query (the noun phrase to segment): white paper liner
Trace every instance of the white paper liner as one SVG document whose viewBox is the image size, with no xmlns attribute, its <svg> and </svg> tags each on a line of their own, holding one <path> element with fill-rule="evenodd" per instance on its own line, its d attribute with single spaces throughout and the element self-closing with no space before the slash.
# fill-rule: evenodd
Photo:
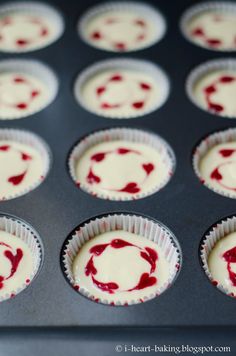
<svg viewBox="0 0 236 356">
<path fill-rule="evenodd" d="M 200 256 L 202 261 L 202 265 L 205 272 L 208 277 L 214 286 L 215 286 L 222 292 L 232 297 L 236 297 L 236 295 L 234 295 L 224 286 L 217 281 L 214 280 L 213 276 L 212 276 L 208 266 L 208 259 L 211 252 L 218 241 L 226 236 L 231 233 L 236 232 L 236 216 L 232 216 L 234 217 L 229 217 L 216 224 L 205 236 L 202 243 L 200 247 Z"/>
<path fill-rule="evenodd" d="M 181 267 L 182 259 L 181 250 L 178 242 L 176 238 L 169 229 L 159 222 L 138 215 L 114 214 L 110 214 L 106 216 L 95 218 L 79 226 L 77 230 L 70 236 L 63 248 L 62 253 L 62 262 L 65 276 L 76 291 L 88 298 L 99 303 L 120 306 L 124 306 L 136 304 L 147 301 L 156 297 L 163 293 L 164 291 L 172 285 Z M 140 238 L 145 238 L 156 243 L 159 248 L 163 251 L 166 259 L 170 264 L 171 273 L 168 279 L 162 287 L 157 289 L 155 293 L 147 294 L 142 300 L 138 299 L 129 300 L 125 302 L 118 301 L 108 301 L 106 298 L 97 300 L 97 298 L 82 286 L 77 286 L 74 279 L 72 270 L 73 262 L 80 249 L 86 242 L 103 233 L 116 230 L 122 230 L 139 235 L 140 235 Z"/>
<path fill-rule="evenodd" d="M 38 106 L 27 113 L 22 112 L 22 111 L 15 115 L 5 116 L 4 117 L 0 115 L 0 120 L 7 120 L 18 119 L 30 116 L 42 110 L 51 104 L 54 100 L 58 92 L 59 83 L 56 74 L 46 65 L 39 61 L 34 60 L 22 59 L 11 59 L 7 60 L 0 61 L 0 77 L 2 73 L 7 73 L 16 72 L 20 74 L 27 74 L 32 76 L 44 83 L 47 88 L 48 92 L 48 97 L 43 104 Z"/>
<path fill-rule="evenodd" d="M 45 44 L 37 45 L 33 48 L 24 48 L 6 49 L 0 48 L 0 52 L 17 53 L 24 53 L 33 51 L 41 49 L 46 47 L 50 45 L 59 39 L 62 35 L 64 31 L 64 27 L 65 27 L 63 18 L 59 11 L 55 8 L 47 4 L 35 1 L 20 1 L 18 2 L 10 2 L 6 4 L 0 6 L 0 18 L 12 13 L 25 13 L 31 15 L 37 15 L 41 16 L 50 20 L 54 23 L 55 28 L 55 32 L 53 37 L 48 40 Z"/>
<path fill-rule="evenodd" d="M 47 176 L 50 169 L 52 158 L 51 152 L 49 147 L 44 140 L 37 135 L 31 132 L 23 130 L 9 129 L 0 129 L 0 140 L 10 140 L 27 145 L 37 150 L 40 154 L 42 159 L 43 165 L 43 169 L 42 174 L 39 180 L 34 182 L 33 184 L 28 186 L 28 188 L 23 190 L 17 194 L 13 195 L 6 196 L 2 199 L 0 201 L 4 201 L 13 199 L 18 197 L 24 195 L 33 190 L 37 187 L 44 181 Z"/>
<path fill-rule="evenodd" d="M 74 94 L 77 101 L 84 109 L 94 114 L 108 118 L 119 119 L 126 119 L 138 117 L 143 116 L 152 112 L 160 108 L 166 102 L 169 95 L 170 89 L 170 85 L 169 80 L 166 74 L 159 66 L 148 61 L 128 58 L 115 58 L 101 61 L 89 67 L 80 73 L 76 79 L 74 86 Z M 137 71 L 138 72 L 145 73 L 157 82 L 160 88 L 160 96 L 161 96 L 155 104 L 140 113 L 136 112 L 128 116 L 116 114 L 114 115 L 99 112 L 88 104 L 83 98 L 82 89 L 85 83 L 92 77 L 100 72 L 106 71 L 113 70 L 113 69 Z"/>
<path fill-rule="evenodd" d="M 217 132 L 212 134 L 208 136 L 203 140 L 201 142 L 196 148 L 193 155 L 193 168 L 195 173 L 201 182 L 203 184 L 209 189 L 221 195 L 225 196 L 229 198 L 236 199 L 236 197 L 224 190 L 218 189 L 207 182 L 204 179 L 201 175 L 201 173 L 199 169 L 199 165 L 204 156 L 208 153 L 210 149 L 219 144 L 232 142 L 236 142 L 236 129 L 232 128 L 226 130 Z"/>
<path fill-rule="evenodd" d="M 140 199 L 153 194 L 165 186 L 169 181 L 173 175 L 175 169 L 176 163 L 175 155 L 172 149 L 166 141 L 156 134 L 149 133 L 139 129 L 119 128 L 114 128 L 112 129 L 102 130 L 91 134 L 82 139 L 73 149 L 69 156 L 68 162 L 69 172 L 74 182 L 83 190 L 90 194 L 103 199 L 114 200 L 133 200 Z M 82 182 L 79 182 L 76 176 L 75 168 L 78 161 L 88 149 L 102 142 L 109 142 L 116 141 L 119 140 L 123 140 L 136 143 L 141 143 L 149 146 L 157 150 L 162 156 L 168 172 L 166 179 L 150 189 L 150 191 L 144 193 L 142 192 L 125 197 L 112 196 L 112 192 L 107 193 L 105 192 L 95 193 L 91 186 Z"/>
<path fill-rule="evenodd" d="M 211 114 L 226 118 L 236 118 L 236 116 L 232 116 L 222 113 L 224 114 L 218 114 L 213 111 L 209 110 L 208 109 L 203 107 L 198 101 L 194 93 L 194 88 L 197 82 L 202 78 L 209 73 L 216 71 L 224 70 L 227 71 L 235 71 L 236 73 L 236 59 L 232 58 L 224 58 L 222 59 L 210 60 L 198 66 L 191 71 L 187 78 L 185 88 L 186 88 L 186 92 L 191 102 L 193 103 L 199 108 Z"/>
<path fill-rule="evenodd" d="M 117 13 L 125 11 L 127 13 L 135 13 L 140 14 L 141 18 L 146 18 L 147 20 L 152 22 L 155 26 L 155 37 L 151 40 L 139 46 L 134 49 L 129 49 L 122 52 L 132 52 L 146 48 L 150 47 L 161 40 L 164 36 L 166 32 L 166 22 L 161 12 L 149 5 L 144 3 L 128 1 L 129 2 L 108 2 L 95 6 L 87 11 L 81 18 L 78 22 L 77 27 L 78 34 L 82 38 L 84 42 L 98 49 L 111 52 L 120 52 L 110 49 L 104 48 L 100 46 L 96 45 L 96 43 L 88 38 L 86 30 L 87 25 L 92 19 L 96 17 L 104 14 L 111 11 Z"/>
<path fill-rule="evenodd" d="M 210 11 L 215 11 L 225 13 L 235 14 L 236 16 L 236 5 L 232 2 L 219 2 L 213 1 L 211 2 L 205 2 L 198 4 L 195 5 L 185 11 L 182 16 L 180 20 L 180 29 L 184 37 L 193 44 L 197 46 L 201 47 L 205 49 L 214 51 L 219 52 L 227 52 L 236 51 L 236 48 L 222 48 L 224 49 L 212 47 L 199 43 L 196 43 L 192 38 L 188 31 L 188 25 L 191 20 L 196 16 L 200 15 L 202 13 Z"/>
<path fill-rule="evenodd" d="M 10 294 L 6 294 L 0 297 L 0 302 L 14 297 L 30 285 L 36 276 L 40 268 L 43 258 L 43 247 L 42 242 L 39 236 L 35 230 L 27 223 L 17 218 L 10 216 L 11 215 L 0 214 L 0 231 L 4 231 L 11 234 L 23 241 L 27 245 L 30 250 L 32 254 L 33 260 L 33 269 L 31 274 L 28 279 L 31 281 L 29 283 L 25 283 L 21 285 L 14 290 L 12 290 Z"/>
</svg>

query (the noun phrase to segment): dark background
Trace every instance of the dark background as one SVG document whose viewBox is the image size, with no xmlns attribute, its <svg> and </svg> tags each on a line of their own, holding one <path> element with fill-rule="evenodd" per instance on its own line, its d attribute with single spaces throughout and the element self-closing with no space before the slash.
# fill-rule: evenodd
<svg viewBox="0 0 236 356">
<path fill-rule="evenodd" d="M 77 19 L 88 8 L 99 1 L 50 0 L 63 12 L 66 28 L 63 38 L 47 48 L 27 54 L 15 55 L 0 54 L 0 58 L 29 58 L 38 59 L 50 65 L 57 73 L 60 83 L 59 95 L 49 107 L 34 116 L 18 120 L 0 121 L 0 128 L 6 127 L 28 129 L 42 136 L 51 148 L 53 155 L 53 166 L 45 182 L 33 192 L 14 200 L 0 203 L 0 211 L 18 216 L 33 225 L 43 240 L 45 251 L 45 259 L 41 272 L 32 285 L 14 299 L 0 304 L 0 355 L 26 354 L 40 355 L 44 352 L 52 353 L 56 344 L 57 355 L 67 355 L 73 351 L 80 355 L 112 355 L 115 343 L 161 343 L 172 344 L 179 343 L 218 344 L 235 342 L 235 317 L 236 301 L 224 295 L 211 285 L 201 269 L 198 254 L 199 243 L 204 233 L 215 221 L 235 213 L 236 201 L 217 195 L 200 184 L 193 171 L 191 163 L 191 152 L 200 139 L 213 131 L 235 126 L 235 120 L 214 116 L 195 107 L 186 96 L 184 86 L 189 71 L 197 65 L 209 59 L 236 56 L 206 50 L 188 43 L 180 33 L 178 23 L 183 10 L 194 3 L 201 3 L 191 0 L 153 0 L 148 2 L 158 7 L 166 18 L 168 29 L 163 40 L 150 48 L 136 52 L 121 55 L 107 52 L 90 47 L 79 39 L 76 30 Z M 93 216 L 111 211 L 142 213 L 157 219 L 169 227 L 178 238 L 183 252 L 183 266 L 180 274 L 174 285 L 160 297 L 144 304 L 123 308 L 108 307 L 94 303 L 77 294 L 69 287 L 62 274 L 59 261 L 60 249 L 69 232 L 77 225 Z M 173 178 L 163 190 L 147 198 L 133 202 L 114 202 L 97 199 L 76 188 L 69 176 L 66 164 L 68 153 L 74 143 L 93 130 L 122 125 L 147 129 L 161 135 L 173 147 L 177 160 L 177 167 Z M 77 74 L 89 65 L 99 60 L 117 57 L 148 59 L 160 65 L 167 73 L 171 82 L 171 92 L 167 103 L 155 112 L 136 119 L 126 120 L 106 119 L 87 112 L 78 106 L 72 94 L 73 82 Z M 116 326 L 147 327 L 139 329 L 112 328 Z M 65 327 L 57 331 L 51 327 Z M 35 326 L 48 328 L 36 330 Z M 109 330 L 103 326 L 112 326 Z M 199 328 L 190 329 L 191 325 Z"/>
</svg>

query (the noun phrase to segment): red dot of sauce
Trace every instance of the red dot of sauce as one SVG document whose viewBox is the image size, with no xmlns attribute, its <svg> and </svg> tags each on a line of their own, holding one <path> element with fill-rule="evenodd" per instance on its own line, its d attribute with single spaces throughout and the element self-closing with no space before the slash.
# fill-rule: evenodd
<svg viewBox="0 0 236 356">
<path fill-rule="evenodd" d="M 4 256 L 10 261 L 11 265 L 11 272 L 8 278 L 7 279 L 11 278 L 15 273 L 16 272 L 20 262 L 23 257 L 23 251 L 21 249 L 17 249 L 16 252 L 15 256 L 11 251 L 7 250 L 4 252 Z"/>
<path fill-rule="evenodd" d="M 213 47 L 216 47 L 221 45 L 222 43 L 222 41 L 218 39 L 207 39 L 208 46 L 209 45 Z"/>
<path fill-rule="evenodd" d="M 91 257 L 88 262 L 85 268 L 85 275 L 87 276 L 91 275 L 95 275 L 97 272 L 97 270 L 94 265 L 93 258 L 94 257 Z"/>
<path fill-rule="evenodd" d="M 120 43 L 115 43 L 115 48 L 119 50 L 119 51 L 123 51 L 127 48 L 126 47 L 125 43 L 119 42 Z"/>
<path fill-rule="evenodd" d="M 224 109 L 224 107 L 220 104 L 212 103 L 210 103 L 208 104 L 209 108 L 210 109 L 218 113 L 223 111 Z"/>
<path fill-rule="evenodd" d="M 101 153 L 97 153 L 91 156 L 91 160 L 98 162 L 102 161 L 103 160 L 104 160 L 106 153 L 100 152 Z"/>
<path fill-rule="evenodd" d="M 20 39 L 16 40 L 16 45 L 20 47 L 23 47 L 29 44 L 29 41 L 25 39 Z"/>
<path fill-rule="evenodd" d="M 110 293 L 108 294 L 113 294 L 115 289 L 116 291 L 119 287 L 118 284 L 117 284 L 114 282 L 102 283 L 104 282 L 98 281 L 93 277 L 92 276 L 92 280 L 95 285 L 100 289 L 103 291 Z"/>
<path fill-rule="evenodd" d="M 8 151 L 10 147 L 9 145 L 2 145 L 1 147 L 0 145 L 0 150 L 3 151 Z"/>
<path fill-rule="evenodd" d="M 98 31 L 96 31 L 91 34 L 91 38 L 94 40 L 98 40 L 102 38 L 102 36 L 100 32 Z"/>
<path fill-rule="evenodd" d="M 111 247 L 115 248 L 116 249 L 124 248 L 125 247 L 130 246 L 134 246 L 134 245 L 128 242 L 121 239 L 115 239 L 111 241 Z"/>
<path fill-rule="evenodd" d="M 103 86 L 99 87 L 96 89 L 96 92 L 98 96 L 105 92 L 106 88 Z"/>
<path fill-rule="evenodd" d="M 154 165 L 151 163 L 146 163 L 148 164 L 143 164 L 142 166 L 148 176 L 154 169 Z"/>
<path fill-rule="evenodd" d="M 233 248 L 227 251 L 223 254 L 223 257 L 227 263 L 227 268 L 229 275 L 229 277 L 233 286 L 236 286 L 236 273 L 231 270 L 231 263 L 236 263 L 236 247 L 233 247 Z"/>
<path fill-rule="evenodd" d="M 125 148 L 118 148 L 117 150 L 118 154 L 122 155 L 125 154 L 130 153 L 132 150 Z"/>
<path fill-rule="evenodd" d="M 195 28 L 192 32 L 192 35 L 195 36 L 204 36 L 204 32 L 202 28 L 198 27 L 199 28 Z"/>
<path fill-rule="evenodd" d="M 219 153 L 224 157 L 230 157 L 235 151 L 235 149 L 222 149 L 218 151 L 220 152 Z"/>
<path fill-rule="evenodd" d="M 25 81 L 26 80 L 22 77 L 15 77 L 14 80 L 15 83 L 24 83 Z"/>
<path fill-rule="evenodd" d="M 144 104 L 144 102 L 142 101 L 138 102 L 136 102 L 132 103 L 132 105 L 135 109 L 139 109 L 143 108 Z"/>
<path fill-rule="evenodd" d="M 218 180 L 216 181 L 222 180 L 223 177 L 222 176 L 218 169 L 219 168 L 215 168 L 212 172 L 210 176 L 212 178 L 210 179 Z"/>
<path fill-rule="evenodd" d="M 217 91 L 216 90 L 216 89 L 214 85 L 209 85 L 211 86 L 206 87 L 204 90 L 206 94 L 211 94 Z"/>
<path fill-rule="evenodd" d="M 39 95 L 41 93 L 37 90 L 33 90 L 31 93 L 31 97 L 35 97 Z"/>
<path fill-rule="evenodd" d="M 27 103 L 18 103 L 16 106 L 17 108 L 23 110 L 27 109 L 28 106 Z"/>
<path fill-rule="evenodd" d="M 141 189 L 138 187 L 137 183 L 133 182 L 129 182 L 131 183 L 127 183 L 127 185 L 123 188 L 117 191 L 129 193 L 131 194 L 134 194 L 140 192 Z"/>
<path fill-rule="evenodd" d="M 145 27 L 146 25 L 145 21 L 141 19 L 137 19 L 136 21 L 135 19 L 135 24 L 141 27 Z"/>
<path fill-rule="evenodd" d="M 48 29 L 47 28 L 43 28 L 41 31 L 40 35 L 43 37 L 46 37 L 49 33 Z"/>
<path fill-rule="evenodd" d="M 122 75 L 118 74 L 114 75 L 110 78 L 110 81 L 122 81 L 123 79 Z"/>
<path fill-rule="evenodd" d="M 14 185 L 19 185 L 23 180 L 26 174 L 26 171 L 21 174 L 16 176 L 11 176 L 13 177 L 8 178 L 8 182 L 13 184 Z"/>
<path fill-rule="evenodd" d="M 137 41 L 141 41 L 145 39 L 146 36 L 143 34 L 142 34 L 137 37 Z"/>
<path fill-rule="evenodd" d="M 234 77 L 230 76 L 223 76 L 221 77 L 220 77 L 219 81 L 222 83 L 230 83 L 234 81 L 236 79 Z"/>
<path fill-rule="evenodd" d="M 22 152 L 21 155 L 22 160 L 27 161 L 27 160 L 31 160 L 32 158 L 33 157 L 28 154 Z"/>
<path fill-rule="evenodd" d="M 141 83 L 140 84 L 141 89 L 146 90 L 147 91 L 151 89 L 151 86 L 148 84 L 143 82 Z"/>
<path fill-rule="evenodd" d="M 87 182 L 90 184 L 96 183 L 96 184 L 100 183 L 101 180 L 100 177 L 96 176 L 93 172 L 91 168 L 87 176 Z"/>
<path fill-rule="evenodd" d="M 156 284 L 157 280 L 156 277 L 151 276 L 151 278 L 148 273 L 143 273 L 141 276 L 139 281 L 137 285 L 133 288 L 128 291 L 139 290 L 149 287 L 150 287 Z"/>
</svg>

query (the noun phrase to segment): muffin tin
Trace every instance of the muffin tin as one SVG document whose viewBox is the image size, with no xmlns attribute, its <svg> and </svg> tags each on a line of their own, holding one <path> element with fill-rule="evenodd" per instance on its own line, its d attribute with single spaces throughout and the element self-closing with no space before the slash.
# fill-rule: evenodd
<svg viewBox="0 0 236 356">
<path fill-rule="evenodd" d="M 199 244 L 206 230 L 217 221 L 235 213 L 235 201 L 214 193 L 202 185 L 194 172 L 192 165 L 192 153 L 196 144 L 210 133 L 235 126 L 234 120 L 213 115 L 198 108 L 188 99 L 185 89 L 185 81 L 191 70 L 200 64 L 211 59 L 227 58 L 227 54 L 220 52 L 214 52 L 193 45 L 183 37 L 179 28 L 180 17 L 184 11 L 194 3 L 192 0 L 183 0 L 174 4 L 163 0 L 148 2 L 162 12 L 167 22 L 167 31 L 163 39 L 153 46 L 137 52 L 117 54 L 107 52 L 89 46 L 79 38 L 76 29 L 77 20 L 85 11 L 97 3 L 95 0 L 77 3 L 72 1 L 51 0 L 50 4 L 59 8 L 65 18 L 65 33 L 60 40 L 48 47 L 34 52 L 19 55 L 1 54 L 1 59 L 23 58 L 40 60 L 55 70 L 59 80 L 59 93 L 52 104 L 40 112 L 26 118 L 0 122 L 0 128 L 18 128 L 34 132 L 46 141 L 52 151 L 52 167 L 45 181 L 35 190 L 23 196 L 10 201 L 0 202 L 0 212 L 21 218 L 34 227 L 41 237 L 44 247 L 44 259 L 41 271 L 30 286 L 14 298 L 0 304 L 1 315 L 0 327 L 30 326 L 159 326 L 199 326 L 236 325 L 234 315 L 236 301 L 217 290 L 207 279 L 199 261 Z M 95 303 L 76 293 L 68 285 L 63 275 L 60 264 L 60 254 L 62 246 L 72 229 L 94 216 L 105 215 L 114 212 L 118 213 L 125 212 L 147 216 L 159 221 L 169 227 L 179 241 L 183 254 L 183 266 L 177 279 L 171 288 L 159 297 L 145 303 L 126 307 L 113 307 Z M 137 128 L 156 133 L 165 139 L 173 148 L 177 161 L 175 173 L 169 183 L 160 191 L 143 199 L 135 201 L 109 201 L 96 198 L 76 188 L 70 177 L 67 164 L 68 153 L 77 141 L 87 135 L 102 128 L 125 127 Z M 152 61 L 164 69 L 170 80 L 170 96 L 162 107 L 147 115 L 125 121 L 100 117 L 87 111 L 77 104 L 73 94 L 73 87 L 76 76 L 89 66 L 101 60 L 116 58 L 132 58 Z"/>
</svg>

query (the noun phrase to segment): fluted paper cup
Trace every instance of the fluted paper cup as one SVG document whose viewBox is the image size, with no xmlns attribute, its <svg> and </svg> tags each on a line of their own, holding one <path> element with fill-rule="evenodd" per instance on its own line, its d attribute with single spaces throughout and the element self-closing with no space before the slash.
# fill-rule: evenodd
<svg viewBox="0 0 236 356">
<path fill-rule="evenodd" d="M 181 250 L 176 238 L 169 229 L 157 221 L 138 215 L 118 213 L 120 214 L 109 214 L 102 217 L 94 218 L 78 226 L 69 236 L 65 242 L 61 254 L 62 267 L 66 278 L 74 289 L 76 291 L 93 301 L 108 305 L 119 306 L 126 306 L 145 302 L 158 296 L 171 286 L 176 278 L 180 269 L 182 261 Z M 126 300 L 121 301 L 118 299 L 107 298 L 104 292 L 104 297 L 98 298 L 92 293 L 81 285 L 78 285 L 73 274 L 73 263 L 81 248 L 89 241 L 103 233 L 117 230 L 123 230 L 140 236 L 140 239 L 146 239 L 155 243 L 157 246 L 163 253 L 166 260 L 169 264 L 169 272 L 165 283 L 160 287 L 157 286 L 155 293 L 150 293 L 146 292 L 142 297 L 131 297 Z"/>
</svg>

